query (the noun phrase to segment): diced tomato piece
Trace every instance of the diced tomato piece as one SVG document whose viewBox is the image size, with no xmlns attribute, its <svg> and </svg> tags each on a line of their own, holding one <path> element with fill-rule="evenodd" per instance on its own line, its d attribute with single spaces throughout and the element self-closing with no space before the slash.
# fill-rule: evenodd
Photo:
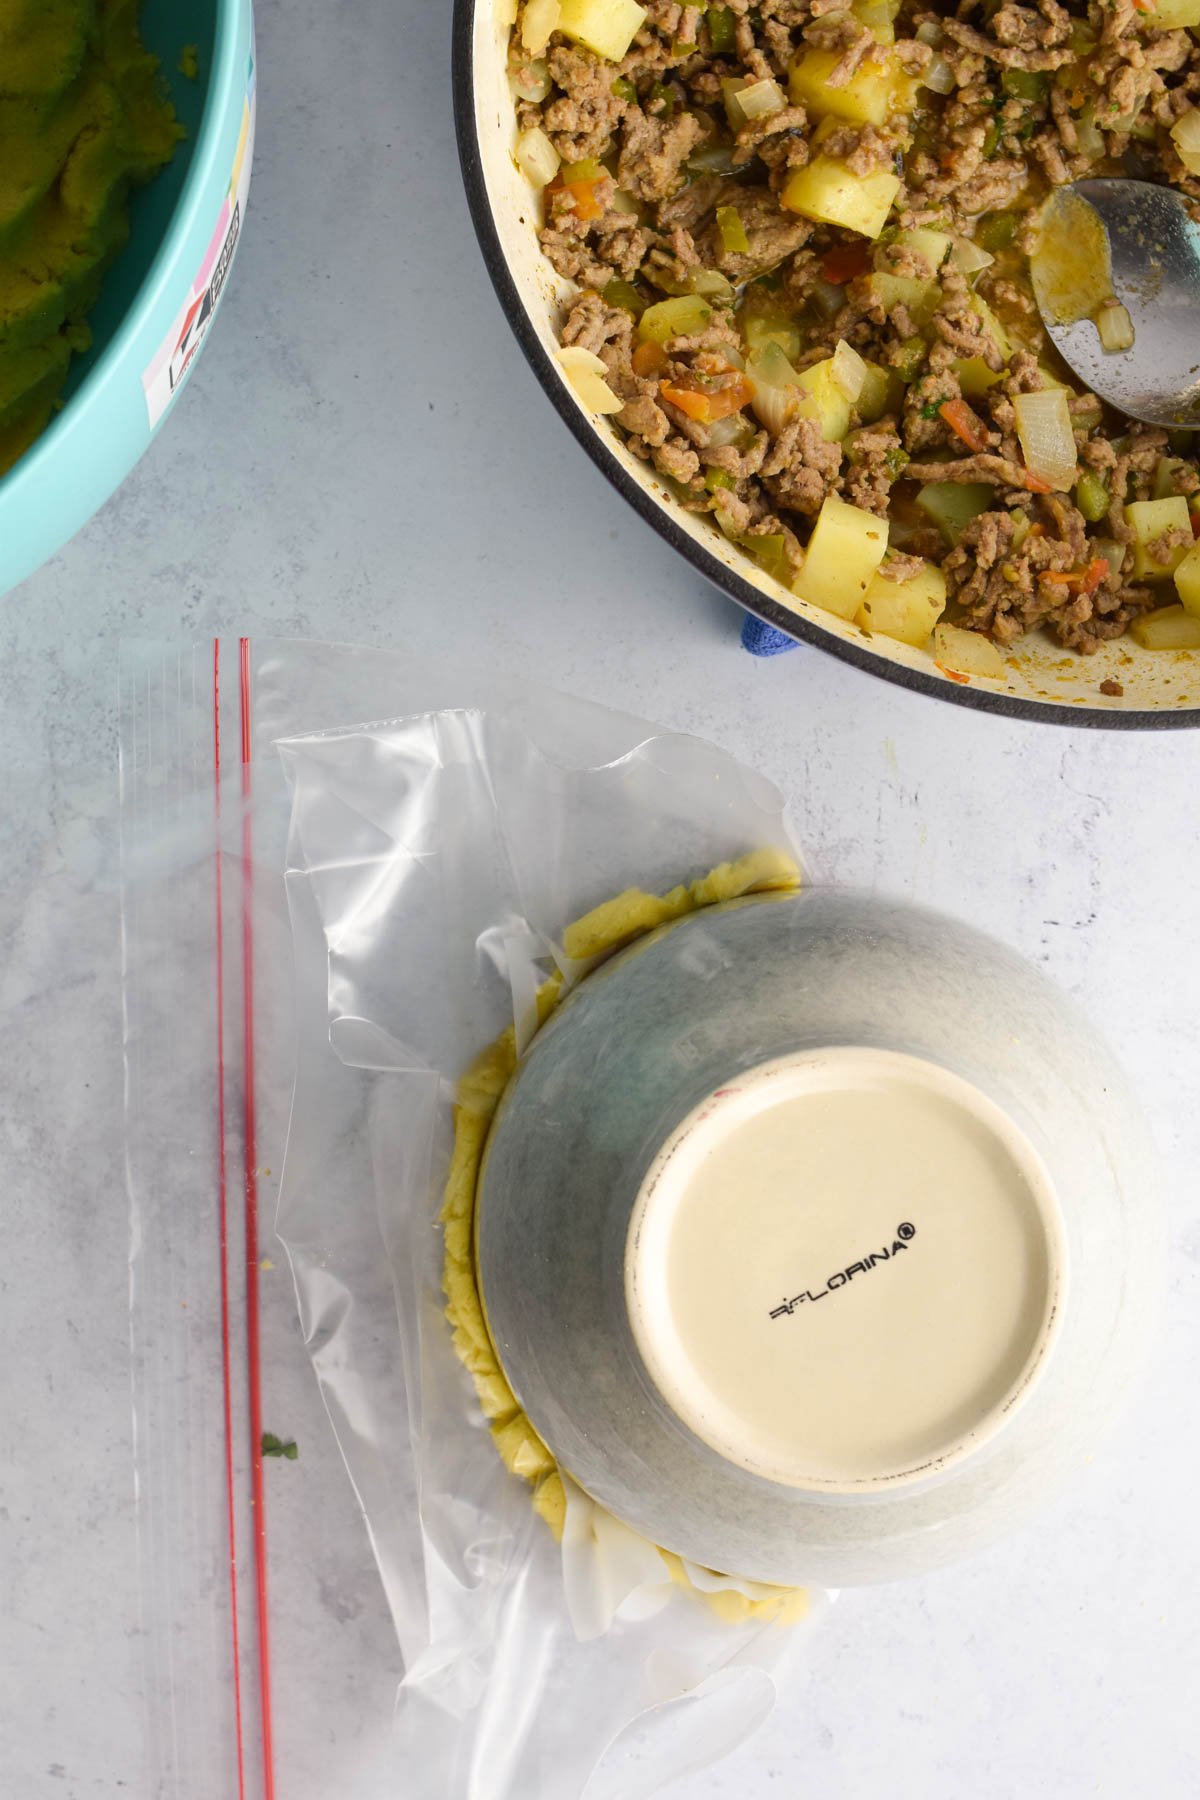
<svg viewBox="0 0 1200 1800">
<path fill-rule="evenodd" d="M 661 396 L 676 406 L 688 416 L 699 423 L 710 424 L 728 417 L 744 408 L 754 396 L 755 388 L 749 377 L 739 371 L 727 385 L 706 392 L 677 383 L 663 383 L 660 388 Z"/>
<path fill-rule="evenodd" d="M 986 427 L 964 400 L 957 398 L 944 403 L 937 409 L 943 420 L 974 454 L 986 450 L 988 441 Z"/>
<path fill-rule="evenodd" d="M 864 273 L 871 267 L 871 254 L 869 246 L 863 242 L 833 246 L 822 259 L 822 272 L 825 280 L 832 285 L 842 285 Z"/>
<path fill-rule="evenodd" d="M 638 345 L 631 358 L 631 365 L 634 373 L 641 378 L 653 378 L 665 374 L 669 367 L 670 360 L 664 347 L 655 341 L 649 340 Z"/>
</svg>

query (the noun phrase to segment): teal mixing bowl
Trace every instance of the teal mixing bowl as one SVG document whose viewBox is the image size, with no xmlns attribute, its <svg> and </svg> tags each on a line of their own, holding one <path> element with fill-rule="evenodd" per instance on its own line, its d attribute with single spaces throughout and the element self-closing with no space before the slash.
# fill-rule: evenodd
<svg viewBox="0 0 1200 1800">
<path fill-rule="evenodd" d="M 252 0 L 145 0 L 141 15 L 143 41 L 161 58 L 175 108 L 187 132 L 170 164 L 153 182 L 131 194 L 131 240 L 108 273 L 97 302 L 88 315 L 94 338 L 90 350 L 73 361 L 62 408 L 30 450 L 0 480 L 0 594 L 16 585 L 66 542 L 106 500 L 134 466 L 165 419 L 207 336 L 242 232 L 251 164 L 256 109 Z M 195 81 L 178 73 L 184 46 L 195 46 L 198 69 Z"/>
</svg>

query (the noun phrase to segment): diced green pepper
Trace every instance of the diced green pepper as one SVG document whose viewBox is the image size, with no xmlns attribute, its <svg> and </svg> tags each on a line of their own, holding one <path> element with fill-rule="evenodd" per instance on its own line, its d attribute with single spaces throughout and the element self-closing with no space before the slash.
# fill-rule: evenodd
<svg viewBox="0 0 1200 1800">
<path fill-rule="evenodd" d="M 715 214 L 716 224 L 723 248 L 726 254 L 747 254 L 749 250 L 749 243 L 740 214 L 735 206 L 728 205 L 718 207 Z"/>
<path fill-rule="evenodd" d="M 910 455 L 900 446 L 893 446 L 885 452 L 884 460 L 885 466 L 893 480 L 897 479 L 910 461 Z"/>
<path fill-rule="evenodd" d="M 902 381 L 909 384 L 914 380 L 926 357 L 927 345 L 921 337 L 912 337 L 902 341 L 893 360 L 892 364 Z"/>
<path fill-rule="evenodd" d="M 635 319 L 640 319 L 647 307 L 647 302 L 630 282 L 620 277 L 616 277 L 606 285 L 603 291 L 603 297 L 607 304 L 629 312 Z"/>
<path fill-rule="evenodd" d="M 986 129 L 982 147 L 982 154 L 985 160 L 991 160 L 997 152 L 1001 135 L 999 125 L 993 121 L 988 124 Z"/>
<path fill-rule="evenodd" d="M 917 505 L 938 528 L 949 546 L 956 546 L 970 520 L 993 507 L 996 500 L 996 488 L 986 483 L 963 483 L 946 481 L 924 484 L 917 494 Z"/>
<path fill-rule="evenodd" d="M 1015 552 L 1019 552 L 1031 530 L 1031 521 L 1023 511 L 1018 509 L 1013 511 L 1009 515 L 1013 523 L 1013 534 L 1010 547 Z"/>
<path fill-rule="evenodd" d="M 1097 523 L 1107 515 L 1110 502 L 1109 490 L 1101 476 L 1090 470 L 1081 475 L 1075 489 L 1075 505 L 1088 523 Z"/>
<path fill-rule="evenodd" d="M 706 486 L 710 493 L 719 488 L 730 490 L 736 489 L 736 479 L 725 470 L 710 466 L 705 472 L 704 480 Z"/>
<path fill-rule="evenodd" d="M 1176 477 L 1182 466 L 1180 459 L 1170 456 L 1164 456 L 1159 459 L 1156 469 L 1151 498 L 1158 500 L 1167 499 L 1180 491 L 1176 484 Z"/>
<path fill-rule="evenodd" d="M 898 372 L 868 361 L 865 366 L 864 382 L 855 404 L 859 416 L 864 423 L 873 423 L 885 414 L 898 412 L 903 404 L 904 384 Z"/>
<path fill-rule="evenodd" d="M 576 162 L 563 164 L 560 172 L 562 183 L 566 185 L 577 183 L 594 181 L 606 173 L 601 163 L 596 158 L 585 158 Z"/>
<path fill-rule="evenodd" d="M 736 32 L 734 15 L 730 9 L 721 7 L 710 7 L 706 16 L 706 21 L 712 53 L 719 56 L 733 53 L 736 49 Z"/>
<path fill-rule="evenodd" d="M 981 221 L 975 232 L 975 240 L 985 251 L 994 252 L 1007 248 L 1012 242 L 1018 229 L 1018 216 L 1015 212 L 1005 211 L 991 214 Z"/>
<path fill-rule="evenodd" d="M 620 75 L 611 83 L 611 90 L 612 94 L 630 104 L 636 104 L 638 96 L 634 83 L 626 77 Z"/>
<path fill-rule="evenodd" d="M 793 578 L 793 570 L 786 552 L 786 541 L 781 532 L 755 536 L 745 535 L 740 540 L 743 546 L 765 572 L 785 586 L 789 586 Z"/>
<path fill-rule="evenodd" d="M 1050 82 L 1047 73 L 1007 67 L 1001 75 L 1001 85 L 1007 96 L 1029 103 L 1043 102 L 1048 98 Z"/>
<path fill-rule="evenodd" d="M 688 160 L 685 166 L 688 174 L 694 177 L 708 175 L 728 175 L 733 172 L 732 147 L 728 145 L 715 144 L 697 151 Z"/>
<path fill-rule="evenodd" d="M 712 308 L 698 295 L 690 294 L 667 299 L 650 306 L 644 311 L 638 325 L 638 336 L 643 341 L 653 341 L 663 344 L 676 337 L 697 335 L 705 330 L 712 316 Z"/>
<path fill-rule="evenodd" d="M 647 111 L 653 111 L 656 103 L 662 101 L 661 110 L 654 115 L 668 122 L 673 118 L 676 104 L 675 90 L 670 86 L 661 82 L 655 82 L 649 93 Z"/>
</svg>

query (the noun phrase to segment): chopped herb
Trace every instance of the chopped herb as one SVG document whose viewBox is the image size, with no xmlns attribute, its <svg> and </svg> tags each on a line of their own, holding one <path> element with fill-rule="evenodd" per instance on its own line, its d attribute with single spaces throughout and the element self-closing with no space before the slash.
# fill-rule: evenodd
<svg viewBox="0 0 1200 1800">
<path fill-rule="evenodd" d="M 922 419 L 930 420 L 939 416 L 941 401 L 935 400 L 922 405 L 921 414 Z"/>
<path fill-rule="evenodd" d="M 293 1461 L 298 1459 L 298 1446 L 294 1440 L 284 1441 L 271 1433 L 263 1432 L 261 1442 L 261 1455 L 265 1457 L 280 1457 Z"/>
</svg>

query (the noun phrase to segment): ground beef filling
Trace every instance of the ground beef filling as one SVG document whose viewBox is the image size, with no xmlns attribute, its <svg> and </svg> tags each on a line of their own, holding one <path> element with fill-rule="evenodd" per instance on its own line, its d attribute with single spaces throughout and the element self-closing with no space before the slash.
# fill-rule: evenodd
<svg viewBox="0 0 1200 1800">
<path fill-rule="evenodd" d="M 544 131 L 563 165 L 546 187 L 542 247 L 557 271 L 579 287 L 563 321 L 562 340 L 599 356 L 622 409 L 614 418 L 632 453 L 653 465 L 685 507 L 705 513 L 786 581 L 800 565 L 813 520 L 830 494 L 889 520 L 891 551 L 883 572 L 900 580 L 926 557 L 944 568 L 952 618 L 1006 644 L 1040 626 L 1070 648 L 1089 653 L 1175 592 L 1131 571 L 1171 565 L 1186 532 L 1167 531 L 1136 559 L 1124 507 L 1137 500 L 1200 496 L 1194 436 L 1136 424 L 1084 392 L 1055 356 L 1032 299 L 1027 265 L 1035 211 L 1050 188 L 1095 173 L 1165 180 L 1200 202 L 1200 182 L 1181 162 L 1170 128 L 1200 100 L 1200 45 L 1189 30 L 1159 30 L 1140 0 L 1038 0 L 1036 6 L 965 0 L 949 15 L 912 0 L 757 0 L 703 8 L 649 0 L 646 20 L 621 62 L 606 61 L 555 32 L 538 58 L 522 50 L 526 1 L 513 32 L 512 72 L 522 131 Z M 878 370 L 872 405 L 852 406 L 847 433 L 831 440 L 815 418 L 793 416 L 741 373 L 777 325 L 777 340 L 800 375 L 846 345 Z M 911 80 L 912 106 L 877 123 L 815 116 L 789 92 L 789 71 L 807 51 L 821 52 L 831 89 L 851 83 L 883 39 L 891 66 Z M 818 156 L 837 159 L 854 177 L 898 176 L 899 190 L 877 238 L 806 217 L 782 203 L 784 187 Z M 1024 463 L 1013 402 L 1018 396 L 1067 385 L 1081 480 L 1068 492 L 1044 492 Z M 647 346 L 637 328 L 646 307 L 686 293 L 702 295 L 709 314 L 699 326 Z M 730 81 L 777 84 L 772 110 L 742 119 L 727 95 Z M 922 497 L 948 483 L 973 496 L 952 522 L 932 517 Z M 940 233 L 956 246 L 935 269 L 922 249 L 922 231 Z M 705 418 L 680 401 L 697 392 L 718 397 Z"/>
</svg>

